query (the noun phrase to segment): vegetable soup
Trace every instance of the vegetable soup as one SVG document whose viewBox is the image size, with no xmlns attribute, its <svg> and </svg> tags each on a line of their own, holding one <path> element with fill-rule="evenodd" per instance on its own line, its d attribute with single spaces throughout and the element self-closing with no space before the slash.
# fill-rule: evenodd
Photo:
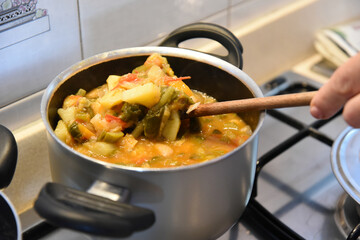
<svg viewBox="0 0 360 240">
<path fill-rule="evenodd" d="M 182 118 L 191 105 L 212 102 L 217 100 L 201 92 L 192 90 L 184 83 L 191 80 L 191 76 L 176 77 L 166 58 L 156 53 L 147 58 L 143 65 L 137 67 L 130 73 L 121 76 L 111 75 L 106 79 L 106 83 L 88 92 L 82 89 L 75 93 L 66 97 L 61 108 L 57 109 L 60 118 L 54 131 L 58 138 L 80 153 L 108 162 L 129 166 L 152 168 L 174 167 L 200 163 L 220 156 L 231 151 L 246 141 L 252 134 L 251 128 L 236 114 L 226 114 L 193 118 Z"/>
</svg>

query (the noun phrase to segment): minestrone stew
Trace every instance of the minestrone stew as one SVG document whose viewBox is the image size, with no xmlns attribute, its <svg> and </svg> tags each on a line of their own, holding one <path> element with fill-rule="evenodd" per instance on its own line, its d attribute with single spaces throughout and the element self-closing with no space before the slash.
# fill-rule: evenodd
<svg viewBox="0 0 360 240">
<path fill-rule="evenodd" d="M 251 128 L 236 114 L 227 114 L 186 119 L 181 117 L 192 104 L 214 102 L 214 98 L 198 91 L 191 90 L 183 81 L 192 81 L 190 76 L 176 77 L 166 58 L 154 53 L 146 59 L 143 65 L 137 67 L 130 73 L 121 76 L 111 75 L 106 79 L 106 83 L 88 92 L 80 88 L 77 93 L 67 96 L 58 112 L 60 119 L 54 131 L 58 138 L 80 153 L 108 162 L 128 166 L 152 168 L 161 168 L 181 166 L 198 163 L 218 157 L 231 151 L 246 141 L 252 134 Z"/>
</svg>

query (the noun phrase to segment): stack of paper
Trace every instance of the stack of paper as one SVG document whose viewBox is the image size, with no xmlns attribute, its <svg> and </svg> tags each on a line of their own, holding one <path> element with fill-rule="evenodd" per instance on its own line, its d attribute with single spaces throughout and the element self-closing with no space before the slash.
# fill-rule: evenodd
<svg viewBox="0 0 360 240">
<path fill-rule="evenodd" d="M 315 48 L 323 57 L 337 66 L 340 66 L 352 56 L 356 55 L 360 50 L 360 20 L 356 20 L 347 23 L 328 28 L 322 29 L 316 33 L 315 38 Z"/>
</svg>

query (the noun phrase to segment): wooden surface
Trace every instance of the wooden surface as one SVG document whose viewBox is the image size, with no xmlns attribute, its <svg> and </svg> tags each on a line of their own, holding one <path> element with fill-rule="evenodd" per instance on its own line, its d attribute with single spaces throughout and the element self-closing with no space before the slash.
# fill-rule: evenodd
<svg viewBox="0 0 360 240">
<path fill-rule="evenodd" d="M 201 104 L 187 114 L 191 117 L 197 117 L 202 116 L 222 114 L 229 113 L 237 113 L 250 110 L 261 110 L 279 108 L 291 107 L 302 106 L 306 106 L 310 104 L 312 97 L 316 94 L 316 90 L 311 92 L 297 93 L 273 96 L 258 98 L 253 98 L 238 100 L 219 102 L 205 104 Z"/>
</svg>

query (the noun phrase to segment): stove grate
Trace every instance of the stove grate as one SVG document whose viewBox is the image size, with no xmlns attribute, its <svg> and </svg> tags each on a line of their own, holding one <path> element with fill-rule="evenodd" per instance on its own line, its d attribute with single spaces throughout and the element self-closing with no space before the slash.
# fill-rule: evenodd
<svg viewBox="0 0 360 240">
<path fill-rule="evenodd" d="M 267 114 L 280 121 L 298 130 L 295 134 L 286 139 L 258 158 L 254 186 L 251 198 L 245 211 L 239 221 L 249 228 L 252 233 L 261 239 L 292 239 L 299 240 L 304 238 L 290 228 L 269 211 L 256 200 L 257 192 L 257 184 L 259 175 L 263 167 L 278 156 L 306 137 L 311 137 L 331 147 L 334 141 L 334 140 L 318 130 L 321 127 L 330 122 L 341 114 L 341 110 L 330 119 L 324 120 L 317 120 L 310 124 L 306 124 L 278 110 L 268 110 Z M 277 95 L 317 90 L 318 88 L 312 86 L 307 83 L 298 82 L 290 85 L 286 88 L 273 95 Z M 277 83 L 279 81 L 271 81 Z"/>
</svg>

